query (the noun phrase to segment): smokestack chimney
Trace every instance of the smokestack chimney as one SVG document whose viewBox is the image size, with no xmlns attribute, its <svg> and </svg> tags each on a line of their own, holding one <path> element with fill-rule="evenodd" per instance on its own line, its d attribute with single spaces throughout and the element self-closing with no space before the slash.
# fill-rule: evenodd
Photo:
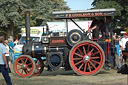
<svg viewBox="0 0 128 85">
<path fill-rule="evenodd" d="M 25 14 L 25 22 L 26 34 L 26 43 L 30 43 L 30 11 L 26 11 Z"/>
</svg>

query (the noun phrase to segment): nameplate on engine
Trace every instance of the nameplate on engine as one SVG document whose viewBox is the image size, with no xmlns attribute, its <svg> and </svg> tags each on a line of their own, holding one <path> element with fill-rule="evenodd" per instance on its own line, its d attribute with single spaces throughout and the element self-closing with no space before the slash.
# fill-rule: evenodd
<svg viewBox="0 0 128 85">
<path fill-rule="evenodd" d="M 53 46 L 63 46 L 67 45 L 66 41 L 66 37 L 51 37 L 50 40 L 50 45 Z"/>
</svg>

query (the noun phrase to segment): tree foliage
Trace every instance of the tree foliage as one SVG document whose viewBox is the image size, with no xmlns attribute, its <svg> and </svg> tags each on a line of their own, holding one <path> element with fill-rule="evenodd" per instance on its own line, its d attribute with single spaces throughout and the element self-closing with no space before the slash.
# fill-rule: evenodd
<svg viewBox="0 0 128 85">
<path fill-rule="evenodd" d="M 66 3 L 62 0 L 48 0 L 50 1 L 46 0 L 44 0 L 40 1 L 42 0 L 37 0 L 36 3 L 36 10 L 37 8 L 36 12 L 34 12 L 35 17 L 36 21 L 36 25 L 44 24 L 49 21 L 53 21 L 52 12 L 54 11 L 69 10 L 69 9 L 66 5 Z"/>
<path fill-rule="evenodd" d="M 53 21 L 52 12 L 54 11 L 65 10 L 69 10 L 69 8 L 70 7 L 66 6 L 66 2 L 63 0 L 32 0 L 31 2 L 28 0 L 23 0 L 21 1 L 28 4 L 25 5 L 27 5 L 26 9 L 30 9 L 31 13 L 31 17 L 30 15 L 31 19 L 31 22 L 30 20 L 31 26 L 41 26 L 39 25 L 44 24 L 49 21 Z M 23 22 L 24 18 L 22 21 L 23 26 L 25 24 L 24 20 Z"/>
<path fill-rule="evenodd" d="M 31 13 L 31 22 L 30 20 L 31 26 L 40 25 L 45 22 L 50 21 L 54 20 L 53 19 L 51 14 L 53 11 L 62 10 L 69 10 L 69 8 L 70 7 L 66 6 L 66 2 L 63 0 L 0 0 L 0 32 L 1 32 L 8 36 L 11 35 L 13 35 L 13 31 L 14 33 L 15 29 L 17 34 L 17 29 L 20 28 L 25 25 L 25 18 L 23 14 L 24 14 L 25 9 L 30 9 Z"/>
<path fill-rule="evenodd" d="M 9 35 L 7 34 L 13 35 L 13 30 L 20 19 L 21 17 L 21 13 L 24 8 L 26 5 L 19 0 L 1 0 L 0 3 L 0 21 L 1 25 L 0 23 L 1 31 L 2 33 L 3 31 L 5 35 Z"/>
<path fill-rule="evenodd" d="M 127 7 L 128 0 L 93 0 L 95 1 L 91 4 L 95 7 L 93 8 L 115 8 L 117 12 L 116 11 L 116 15 L 113 20 L 113 23 L 117 25 L 118 26 L 120 26 L 124 28 L 124 27 L 128 27 L 128 5 Z"/>
</svg>

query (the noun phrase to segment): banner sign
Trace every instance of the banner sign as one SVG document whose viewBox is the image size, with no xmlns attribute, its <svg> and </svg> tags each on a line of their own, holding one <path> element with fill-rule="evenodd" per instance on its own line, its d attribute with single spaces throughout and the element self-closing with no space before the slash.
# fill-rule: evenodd
<svg viewBox="0 0 128 85">
<path fill-rule="evenodd" d="M 39 34 L 40 31 L 36 29 L 31 29 L 30 32 L 32 34 Z M 22 33 L 26 33 L 26 30 L 22 30 Z"/>
</svg>

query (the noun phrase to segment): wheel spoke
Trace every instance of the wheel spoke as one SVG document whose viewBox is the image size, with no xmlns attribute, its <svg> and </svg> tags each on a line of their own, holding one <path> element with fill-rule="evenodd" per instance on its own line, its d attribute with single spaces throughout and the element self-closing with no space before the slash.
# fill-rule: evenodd
<svg viewBox="0 0 128 85">
<path fill-rule="evenodd" d="M 29 58 L 26 58 L 25 63 L 26 65 L 26 63 L 28 59 Z"/>
<path fill-rule="evenodd" d="M 91 57 L 91 59 L 99 59 L 101 57 L 97 56 L 99 57 Z"/>
<path fill-rule="evenodd" d="M 28 74 L 29 72 L 27 69 L 23 71 L 27 72 L 25 73 Z"/>
<path fill-rule="evenodd" d="M 86 71 L 87 63 L 85 63 L 84 72 Z"/>
<path fill-rule="evenodd" d="M 21 60 L 24 65 L 24 62 L 21 58 Z"/>
<path fill-rule="evenodd" d="M 90 52 L 92 53 L 94 49 L 94 47 Z"/>
<path fill-rule="evenodd" d="M 79 68 L 79 71 L 81 69 L 84 64 L 85 63 L 82 63 Z"/>
<path fill-rule="evenodd" d="M 96 69 L 95 65 L 90 61 L 90 64 Z"/>
<path fill-rule="evenodd" d="M 21 75 L 22 77 L 23 74 L 23 70 L 22 68 Z"/>
<path fill-rule="evenodd" d="M 74 64 L 77 65 L 79 64 L 84 61 L 82 60 Z"/>
<path fill-rule="evenodd" d="M 83 58 L 83 56 L 77 53 L 73 53 L 76 55 Z"/>
<path fill-rule="evenodd" d="M 86 54 L 86 51 L 84 45 L 83 48 L 84 54 Z"/>
<path fill-rule="evenodd" d="M 27 74 L 27 73 L 26 69 L 22 70 Z"/>
<path fill-rule="evenodd" d="M 78 48 L 77 48 L 79 52 L 83 55 L 85 54 Z"/>
<path fill-rule="evenodd" d="M 40 64 L 36 64 L 36 66 L 40 66 Z"/>
<path fill-rule="evenodd" d="M 81 60 L 83 58 L 73 58 L 73 60 Z"/>
<path fill-rule="evenodd" d="M 40 70 L 40 68 L 38 67 L 35 68 L 38 70 Z"/>
<path fill-rule="evenodd" d="M 89 63 L 88 62 L 88 67 L 90 72 L 91 72 L 91 68 Z"/>
<path fill-rule="evenodd" d="M 22 66 L 22 64 L 17 63 L 17 65 Z"/>
<path fill-rule="evenodd" d="M 91 55 L 94 49 L 94 48 L 89 52 L 87 53 L 90 55 Z"/>
<path fill-rule="evenodd" d="M 21 68 L 17 69 L 20 70 L 21 70 Z"/>
<path fill-rule="evenodd" d="M 29 63 L 29 64 L 26 65 L 28 66 L 32 64 L 33 63 Z"/>
<path fill-rule="evenodd" d="M 94 60 L 91 60 L 91 61 L 96 63 L 99 64 L 100 64 L 100 63 Z"/>
<path fill-rule="evenodd" d="M 88 52 L 89 52 L 90 45 L 88 45 L 87 53 Z"/>
<path fill-rule="evenodd" d="M 98 51 L 92 54 L 92 56 L 93 56 L 98 53 L 100 52 Z"/>
</svg>

